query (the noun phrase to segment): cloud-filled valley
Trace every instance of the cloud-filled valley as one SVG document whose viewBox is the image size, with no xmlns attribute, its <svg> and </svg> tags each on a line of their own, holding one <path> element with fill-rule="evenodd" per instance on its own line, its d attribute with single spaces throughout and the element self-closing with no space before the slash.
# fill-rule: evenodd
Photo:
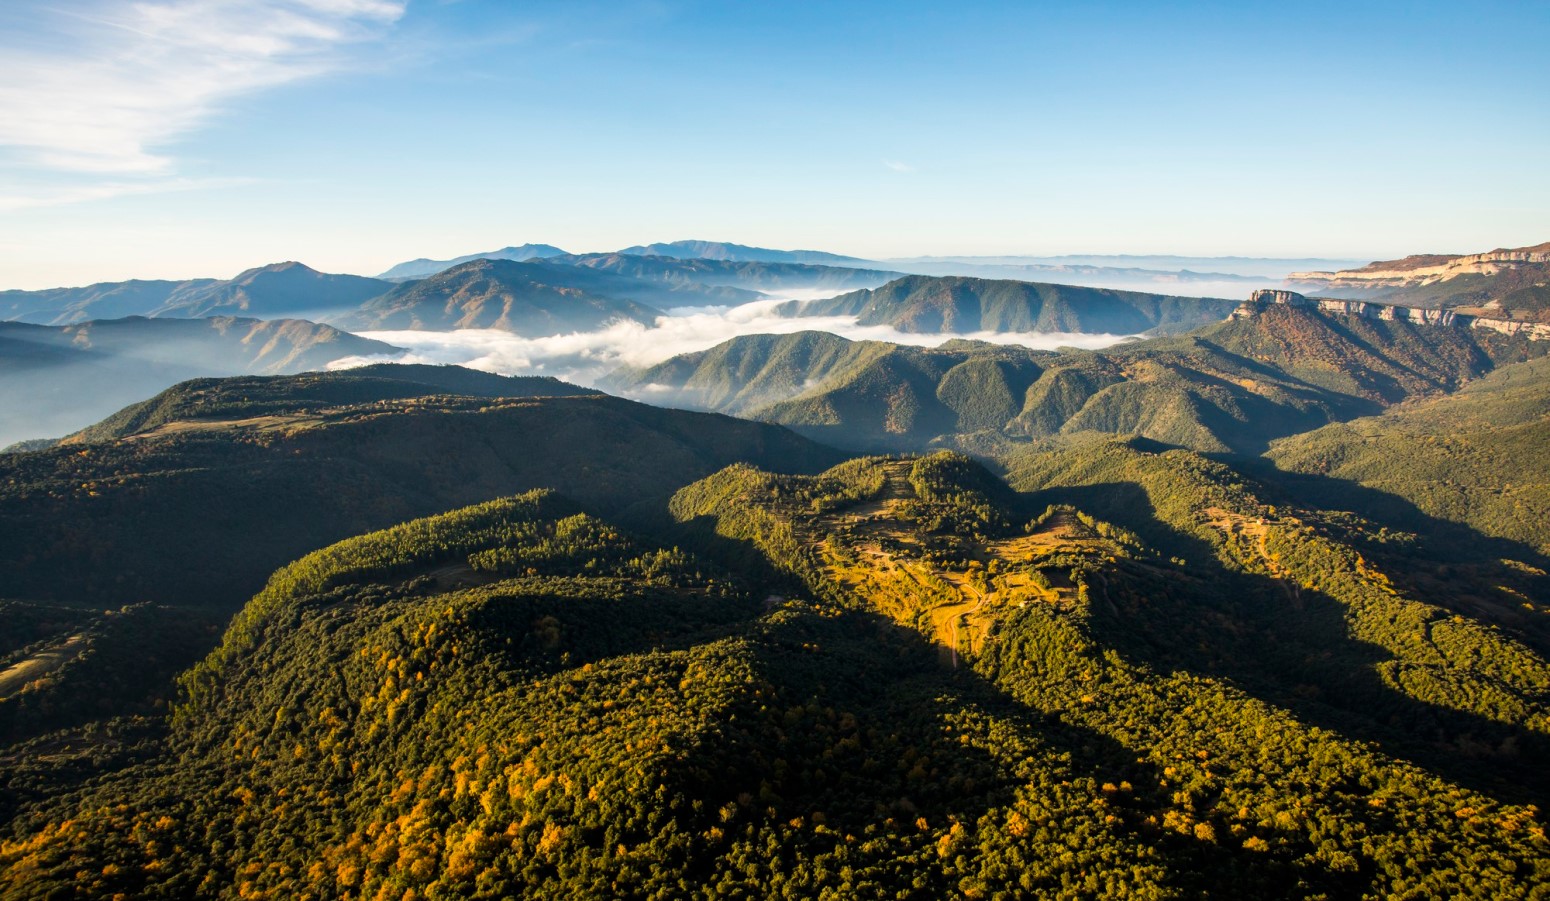
<svg viewBox="0 0 1550 901">
<path fill-rule="evenodd" d="M 329 368 L 345 368 L 379 362 L 455 364 L 508 375 L 547 375 L 584 385 L 593 385 L 620 366 L 645 367 L 677 355 L 703 350 L 740 335 L 826 331 L 854 340 L 872 340 L 920 346 L 937 346 L 950 340 L 965 339 L 1049 349 L 1064 347 L 1096 349 L 1116 344 L 1129 336 L 1108 334 L 981 332 L 967 334 L 911 333 L 888 326 L 862 326 L 849 316 L 782 317 L 773 312 L 775 306 L 791 299 L 813 299 L 813 295 L 793 297 L 788 291 L 787 296 L 730 307 L 681 308 L 668 311 L 651 325 L 619 320 L 597 330 L 545 337 L 526 337 L 498 329 L 360 331 L 361 336 L 405 348 L 404 354 L 385 356 L 349 356 L 332 362 Z"/>
</svg>

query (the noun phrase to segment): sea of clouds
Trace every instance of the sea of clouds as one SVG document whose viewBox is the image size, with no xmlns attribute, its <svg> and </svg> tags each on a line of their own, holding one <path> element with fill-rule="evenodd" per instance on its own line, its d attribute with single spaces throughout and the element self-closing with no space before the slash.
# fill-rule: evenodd
<svg viewBox="0 0 1550 901">
<path fill-rule="evenodd" d="M 679 354 L 703 350 L 740 335 L 826 331 L 854 340 L 874 340 L 933 347 L 954 339 L 969 339 L 1043 349 L 1063 347 L 1098 349 L 1124 341 L 1131 336 L 1103 334 L 1031 333 L 922 334 L 902 332 L 889 326 L 861 326 L 852 316 L 785 317 L 774 314 L 774 306 L 791 299 L 808 300 L 815 295 L 787 296 L 728 307 L 695 307 L 669 310 L 650 325 L 620 320 L 597 330 L 545 337 L 527 337 L 496 329 L 366 331 L 359 334 L 406 349 L 402 354 L 346 357 L 329 364 L 332 370 L 383 362 L 453 364 L 508 375 L 547 375 L 591 387 L 617 368 L 650 366 Z"/>
</svg>

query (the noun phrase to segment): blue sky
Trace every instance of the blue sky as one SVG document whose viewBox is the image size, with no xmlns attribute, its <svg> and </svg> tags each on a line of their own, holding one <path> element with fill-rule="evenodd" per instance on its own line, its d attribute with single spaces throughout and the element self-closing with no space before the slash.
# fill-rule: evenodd
<svg viewBox="0 0 1550 901">
<path fill-rule="evenodd" d="M 294 258 L 324 270 L 375 273 L 406 257 L 446 257 L 531 240 L 581 251 L 692 237 L 881 257 L 920 254 L 1157 253 L 1376 257 L 1423 251 L 1466 251 L 1550 241 L 1550 3 L 897 3 L 503 2 L 408 0 L 161 0 L 59 4 L 14 0 L 0 7 L 0 287 L 38 287 L 131 277 L 228 276 L 249 265 Z"/>
</svg>

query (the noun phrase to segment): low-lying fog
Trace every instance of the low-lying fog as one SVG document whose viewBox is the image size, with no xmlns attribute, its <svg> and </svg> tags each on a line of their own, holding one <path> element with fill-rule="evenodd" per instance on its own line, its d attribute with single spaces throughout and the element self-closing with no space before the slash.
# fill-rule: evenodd
<svg viewBox="0 0 1550 901">
<path fill-rule="evenodd" d="M 650 326 L 622 320 L 595 331 L 529 339 L 503 330 L 475 329 L 438 332 L 414 330 L 360 332 L 364 336 L 406 348 L 404 355 L 377 357 L 347 357 L 329 364 L 334 369 L 384 362 L 456 364 L 507 375 L 548 375 L 586 386 L 596 386 L 600 379 L 621 366 L 645 367 L 683 353 L 703 350 L 740 335 L 826 331 L 854 340 L 874 340 L 933 347 L 955 339 L 969 339 L 1047 349 L 1062 347 L 1097 349 L 1116 344 L 1130 336 L 1103 334 L 1026 333 L 920 334 L 902 332 L 888 326 L 860 326 L 853 317 L 780 317 L 771 311 L 778 304 L 793 298 L 789 292 L 783 297 L 734 306 L 672 309 Z"/>
</svg>

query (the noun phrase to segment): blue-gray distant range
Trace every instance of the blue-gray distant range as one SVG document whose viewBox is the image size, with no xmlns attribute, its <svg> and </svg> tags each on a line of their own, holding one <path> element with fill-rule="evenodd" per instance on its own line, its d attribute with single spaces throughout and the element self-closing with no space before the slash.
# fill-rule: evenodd
<svg viewBox="0 0 1550 901">
<path fill-rule="evenodd" d="M 990 279 L 1054 282 L 1073 285 L 1196 296 L 1235 297 L 1260 288 L 1278 287 L 1293 272 L 1344 270 L 1367 262 L 1362 260 L 1314 257 L 1282 258 L 1183 256 L 1168 255 L 938 256 L 869 259 L 815 250 L 777 250 L 716 241 L 685 240 L 632 246 L 616 251 L 615 255 L 749 263 L 787 263 L 876 270 L 907 274 L 968 276 Z M 389 280 L 421 278 L 476 258 L 516 260 L 545 259 L 573 256 L 550 244 L 525 244 L 441 260 L 419 259 L 398 264 L 377 276 Z"/>
</svg>

